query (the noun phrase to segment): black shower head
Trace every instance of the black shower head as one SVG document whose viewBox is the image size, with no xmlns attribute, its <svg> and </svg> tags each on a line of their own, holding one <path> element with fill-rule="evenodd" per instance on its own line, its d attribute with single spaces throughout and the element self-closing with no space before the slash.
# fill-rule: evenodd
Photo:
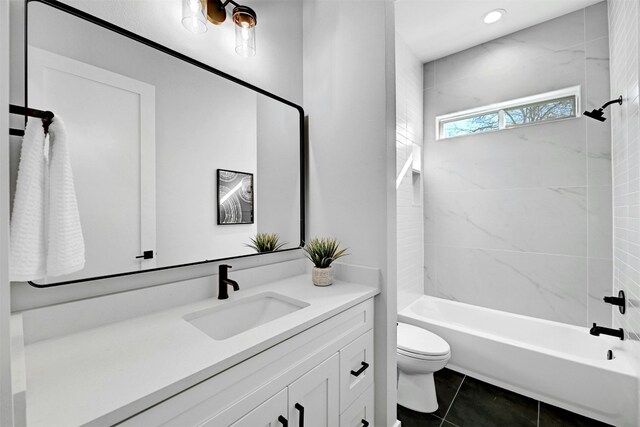
<svg viewBox="0 0 640 427">
<path fill-rule="evenodd" d="M 606 119 L 603 114 L 603 109 L 601 109 L 595 110 L 595 109 L 590 112 L 588 111 L 584 111 L 583 114 L 588 117 L 604 122 Z"/>
<path fill-rule="evenodd" d="M 616 104 L 622 105 L 623 101 L 622 95 L 619 98 L 609 101 L 603 105 L 600 109 L 596 110 L 595 109 L 590 112 L 586 111 L 585 110 L 583 114 L 588 117 L 595 119 L 599 121 L 603 122 L 607 119 L 603 115 L 603 110 L 609 106 L 609 105 Z"/>
</svg>

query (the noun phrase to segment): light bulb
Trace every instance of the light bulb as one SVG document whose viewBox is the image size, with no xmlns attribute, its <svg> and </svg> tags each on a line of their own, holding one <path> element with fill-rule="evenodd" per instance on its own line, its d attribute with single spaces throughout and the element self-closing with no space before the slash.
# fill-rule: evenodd
<svg viewBox="0 0 640 427">
<path fill-rule="evenodd" d="M 248 23 L 242 22 L 241 24 L 236 26 L 236 47 L 235 49 L 237 54 L 243 57 L 247 57 L 254 56 L 256 52 L 255 43 L 255 28 Z"/>
<path fill-rule="evenodd" d="M 244 41 L 248 41 L 250 37 L 249 30 L 249 25 L 246 23 L 242 23 L 241 34 L 242 40 Z"/>
</svg>

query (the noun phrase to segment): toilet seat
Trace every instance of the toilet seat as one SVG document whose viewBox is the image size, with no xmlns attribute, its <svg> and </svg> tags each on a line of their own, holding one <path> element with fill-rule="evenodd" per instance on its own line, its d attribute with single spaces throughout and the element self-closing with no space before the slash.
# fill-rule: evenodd
<svg viewBox="0 0 640 427">
<path fill-rule="evenodd" d="M 399 354 L 419 359 L 434 360 L 444 359 L 450 355 L 450 346 L 446 341 L 437 335 L 420 327 L 403 323 L 398 323 L 397 332 L 397 350 Z"/>
<path fill-rule="evenodd" d="M 443 355 L 425 355 L 417 353 L 408 352 L 401 349 L 397 349 L 397 353 L 399 357 L 402 356 L 413 359 L 420 360 L 437 362 L 442 361 L 448 360 L 450 357 L 450 352 Z"/>
</svg>

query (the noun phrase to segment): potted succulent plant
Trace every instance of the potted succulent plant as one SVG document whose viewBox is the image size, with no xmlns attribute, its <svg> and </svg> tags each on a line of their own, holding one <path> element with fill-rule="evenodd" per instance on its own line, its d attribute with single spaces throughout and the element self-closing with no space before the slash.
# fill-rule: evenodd
<svg viewBox="0 0 640 427">
<path fill-rule="evenodd" d="M 327 286 L 332 284 L 333 280 L 332 268 L 331 266 L 332 262 L 346 255 L 346 248 L 341 249 L 339 240 L 332 238 L 315 238 L 307 242 L 303 248 L 308 259 L 310 259 L 314 265 L 312 273 L 312 281 L 315 286 Z"/>
<path fill-rule="evenodd" d="M 255 237 L 250 239 L 252 244 L 246 244 L 246 246 L 254 249 L 258 253 L 271 252 L 276 251 L 283 247 L 287 242 L 281 243 L 279 241 L 279 235 L 275 233 L 258 233 Z"/>
</svg>

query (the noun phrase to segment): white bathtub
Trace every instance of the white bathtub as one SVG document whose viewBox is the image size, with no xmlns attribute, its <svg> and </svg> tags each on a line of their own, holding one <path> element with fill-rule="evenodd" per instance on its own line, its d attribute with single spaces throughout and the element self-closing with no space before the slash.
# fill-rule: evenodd
<svg viewBox="0 0 640 427">
<path fill-rule="evenodd" d="M 606 336 L 595 337 L 585 328 L 488 309 L 428 296 L 423 296 L 399 313 L 399 321 L 420 326 L 439 335 L 450 344 L 452 356 L 448 367 L 479 379 L 553 405 L 617 426 L 637 426 L 637 375 L 629 355 L 624 353 L 620 339 Z M 615 359 L 607 360 L 607 352 L 611 348 Z"/>
</svg>

